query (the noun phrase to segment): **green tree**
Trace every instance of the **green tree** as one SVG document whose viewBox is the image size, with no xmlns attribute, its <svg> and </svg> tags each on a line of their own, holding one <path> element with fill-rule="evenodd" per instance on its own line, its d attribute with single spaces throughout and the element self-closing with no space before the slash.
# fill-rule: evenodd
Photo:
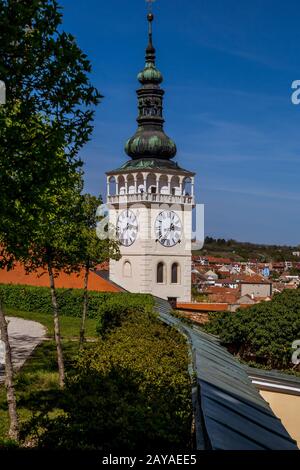
<svg viewBox="0 0 300 470">
<path fill-rule="evenodd" d="M 85 273 L 84 278 L 84 293 L 82 317 L 80 331 L 80 345 L 82 346 L 84 342 L 85 323 L 88 312 L 88 288 L 89 274 L 91 269 L 95 269 L 98 264 L 110 259 L 120 259 L 119 243 L 116 240 L 107 238 L 103 240 L 99 239 L 96 233 L 97 222 L 101 219 L 97 215 L 97 209 L 102 203 L 101 197 L 93 196 L 89 194 L 85 194 L 83 197 L 82 206 L 83 216 L 81 220 L 80 229 L 78 232 L 80 241 L 78 245 L 79 249 L 78 253 L 79 261 L 82 265 Z"/>
<path fill-rule="evenodd" d="M 5 384 L 6 388 L 8 409 L 9 417 L 10 422 L 8 435 L 12 440 L 19 441 L 19 420 L 17 412 L 16 398 L 13 377 L 13 369 L 11 349 L 8 333 L 8 328 L 1 299 L 0 300 L 0 338 L 3 342 L 5 346 Z"/>
<path fill-rule="evenodd" d="M 94 107 L 99 102 L 100 94 L 91 84 L 89 78 L 91 66 L 87 57 L 78 46 L 73 36 L 63 31 L 61 10 L 56 0 L 35 0 L 23 2 L 16 0 L 0 0 L 0 78 L 6 82 L 7 96 L 6 106 L 0 106 L 0 223 L 1 241 L 6 247 L 4 263 L 11 265 L 14 255 L 26 250 L 30 241 L 30 228 L 35 222 L 36 214 L 43 209 L 44 194 L 52 179 L 76 170 L 82 165 L 77 156 L 79 151 L 91 136 Z"/>
<path fill-rule="evenodd" d="M 28 252 L 18 258 L 23 264 L 27 272 L 33 272 L 41 269 L 46 273 L 48 273 L 53 311 L 54 325 L 54 334 L 56 343 L 60 386 L 64 387 L 65 375 L 64 364 L 60 330 L 59 313 L 55 283 L 55 279 L 60 272 L 63 271 L 69 274 L 80 269 L 77 256 L 77 244 L 78 222 L 81 215 L 81 178 L 79 174 L 75 174 L 72 181 L 69 174 L 65 180 L 62 178 L 52 182 L 54 187 L 49 187 L 48 191 L 44 195 L 45 208 L 37 215 L 35 229 L 31 231 L 31 242 L 29 246 Z"/>
<path fill-rule="evenodd" d="M 293 367 L 292 360 L 292 342 L 300 338 L 300 289 L 294 290 L 285 290 L 280 294 L 276 294 L 272 300 L 268 302 L 262 302 L 245 309 L 241 309 L 234 313 L 228 312 L 212 314 L 210 322 L 204 327 L 211 333 L 219 335 L 222 343 L 228 346 L 230 350 L 237 354 L 243 359 L 247 361 L 253 361 L 264 366 L 271 368 L 289 369 Z"/>
<path fill-rule="evenodd" d="M 82 164 L 77 154 L 89 138 L 93 128 L 94 106 L 99 103 L 100 95 L 90 82 L 91 65 L 87 57 L 78 46 L 73 36 L 63 31 L 61 10 L 56 0 L 33 0 L 29 1 L 1 0 L 0 5 L 0 77 L 6 82 L 7 104 L 0 109 L 0 225 L 1 265 L 11 269 L 15 260 L 21 260 L 29 271 L 41 267 L 49 273 L 53 307 L 59 370 L 60 384 L 64 384 L 64 367 L 60 337 L 58 312 L 55 288 L 55 276 L 60 269 L 74 269 L 73 244 L 75 222 L 78 218 L 78 203 L 81 177 L 79 170 Z"/>
</svg>

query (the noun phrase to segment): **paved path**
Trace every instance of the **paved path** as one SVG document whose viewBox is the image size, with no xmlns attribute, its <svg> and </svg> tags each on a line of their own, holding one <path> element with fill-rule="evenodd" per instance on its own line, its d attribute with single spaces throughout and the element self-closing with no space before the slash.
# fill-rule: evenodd
<svg viewBox="0 0 300 470">
<path fill-rule="evenodd" d="M 13 365 L 15 370 L 20 368 L 24 364 L 26 360 L 32 353 L 36 346 L 42 342 L 46 334 L 46 328 L 41 324 L 36 322 L 15 317 L 7 317 L 8 322 L 8 332 L 12 351 Z M 0 368 L 0 382 L 4 382 L 4 374 L 3 367 Z"/>
</svg>

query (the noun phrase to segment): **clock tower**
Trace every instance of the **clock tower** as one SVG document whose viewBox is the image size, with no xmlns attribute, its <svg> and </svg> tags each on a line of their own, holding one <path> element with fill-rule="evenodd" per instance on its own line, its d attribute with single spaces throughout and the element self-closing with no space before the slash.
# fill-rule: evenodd
<svg viewBox="0 0 300 470">
<path fill-rule="evenodd" d="M 153 13 L 147 15 L 149 30 L 149 41 L 146 50 L 146 61 L 144 69 L 137 75 L 141 86 L 137 91 L 138 105 L 137 131 L 126 143 L 125 150 L 130 159 L 117 169 L 107 172 L 107 197 L 110 224 L 115 227 L 116 235 L 120 243 L 121 259 L 118 261 L 110 260 L 110 279 L 130 292 L 149 293 L 162 298 L 174 301 L 187 302 L 191 300 L 191 254 L 192 210 L 194 206 L 194 173 L 186 170 L 173 160 L 177 152 L 176 145 L 164 132 L 163 105 L 164 90 L 160 86 L 163 80 L 162 74 L 156 67 L 152 33 Z"/>
</svg>

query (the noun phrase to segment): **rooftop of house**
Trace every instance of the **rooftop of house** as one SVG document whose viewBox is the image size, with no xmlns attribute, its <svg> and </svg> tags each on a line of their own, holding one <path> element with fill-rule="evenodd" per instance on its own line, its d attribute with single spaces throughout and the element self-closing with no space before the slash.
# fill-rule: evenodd
<svg viewBox="0 0 300 470">
<path fill-rule="evenodd" d="M 196 256 L 192 258 L 196 260 L 205 260 L 209 263 L 214 264 L 230 264 L 235 262 L 229 258 L 221 258 L 210 256 Z"/>
<path fill-rule="evenodd" d="M 220 279 L 219 278 L 218 283 L 225 284 L 236 284 L 241 283 L 260 284 L 269 284 L 272 282 L 262 276 L 256 274 L 252 275 L 249 275 L 241 273 L 242 274 L 235 274 L 225 279 Z"/>
<path fill-rule="evenodd" d="M 236 302 L 240 296 L 240 294 L 239 289 L 232 289 L 227 287 L 209 286 L 204 290 L 204 292 L 203 293 L 208 295 L 208 297 L 209 301 L 217 303 L 225 303 L 232 304 L 236 303 Z"/>
<path fill-rule="evenodd" d="M 271 370 L 259 369 L 251 367 L 245 365 L 244 368 L 248 375 L 251 379 L 253 384 L 255 384 L 258 389 L 262 390 L 283 392 L 287 394 L 292 395 L 300 396 L 300 377 L 276 370 Z"/>
<path fill-rule="evenodd" d="M 0 284 L 17 284 L 49 287 L 49 279 L 47 274 L 42 269 L 38 269 L 37 272 L 26 274 L 24 267 L 18 262 L 13 270 L 8 271 L 4 269 L 0 270 Z M 55 279 L 56 288 L 70 288 L 79 289 L 83 288 L 84 282 L 84 270 L 77 273 L 67 274 L 61 271 Z M 120 292 L 122 289 L 103 277 L 91 270 L 89 278 L 89 290 L 103 292 Z"/>
<path fill-rule="evenodd" d="M 192 358 L 197 385 L 194 389 L 193 400 L 195 411 L 195 422 L 197 450 L 297 450 L 297 445 L 286 430 L 281 421 L 275 415 L 268 404 L 259 393 L 242 364 L 221 345 L 217 337 L 203 331 L 198 325 L 182 323 L 178 318 L 170 315 L 171 306 L 161 299 L 157 299 L 160 318 L 170 325 L 174 326 L 184 333 L 188 338 L 193 351 Z"/>
<path fill-rule="evenodd" d="M 279 419 L 274 414 L 266 401 L 262 398 L 249 377 L 249 372 L 222 346 L 217 338 L 202 331 L 197 326 L 197 337 L 193 337 L 193 346 L 196 352 L 196 361 L 203 425 L 208 444 L 212 450 L 279 450 L 297 450 L 296 443 L 290 436 Z"/>
</svg>

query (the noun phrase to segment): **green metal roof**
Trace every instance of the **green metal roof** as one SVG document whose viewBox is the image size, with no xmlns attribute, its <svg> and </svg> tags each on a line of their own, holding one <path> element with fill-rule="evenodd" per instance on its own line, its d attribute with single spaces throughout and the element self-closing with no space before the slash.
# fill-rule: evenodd
<svg viewBox="0 0 300 470">
<path fill-rule="evenodd" d="M 244 366 L 222 346 L 217 338 L 204 332 L 198 327 L 184 323 L 179 319 L 171 315 L 171 307 L 167 302 L 161 299 L 157 299 L 158 310 L 162 320 L 180 330 L 189 337 L 192 347 L 194 368 L 197 376 L 198 390 L 198 399 L 202 417 L 196 419 L 197 442 L 206 442 L 205 449 L 222 450 L 298 450 L 296 443 L 290 436 L 279 419 L 274 414 L 267 402 L 263 399 L 256 388 L 252 383 L 245 370 Z"/>
<path fill-rule="evenodd" d="M 113 174 L 119 172 L 125 172 L 129 170 L 143 171 L 144 170 L 154 170 L 161 171 L 159 170 L 177 171 L 183 173 L 185 173 L 190 176 L 194 176 L 194 173 L 184 169 L 179 166 L 177 162 L 175 162 L 168 160 L 158 159 L 142 158 L 140 159 L 127 161 L 120 167 L 114 170 L 107 172 L 108 175 Z"/>
</svg>

